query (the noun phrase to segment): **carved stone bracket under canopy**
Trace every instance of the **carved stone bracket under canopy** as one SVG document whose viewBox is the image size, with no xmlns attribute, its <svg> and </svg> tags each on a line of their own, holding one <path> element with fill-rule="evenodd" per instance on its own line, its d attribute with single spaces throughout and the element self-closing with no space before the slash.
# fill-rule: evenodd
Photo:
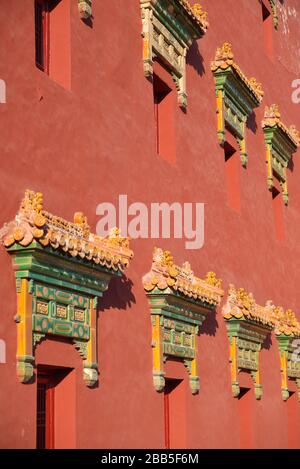
<svg viewBox="0 0 300 469">
<path fill-rule="evenodd" d="M 78 6 L 79 14 L 82 19 L 89 19 L 92 15 L 92 0 L 78 0 Z"/>
<path fill-rule="evenodd" d="M 282 191 L 282 196 L 285 204 L 288 204 L 289 197 L 287 181 L 287 169 L 292 156 L 296 151 L 300 144 L 300 135 L 294 125 L 286 127 L 281 120 L 281 115 L 279 111 L 279 107 L 275 104 L 265 108 L 264 118 L 262 122 L 262 127 L 264 132 L 266 148 L 267 178 L 269 190 L 272 190 L 274 186 L 274 175 L 280 183 Z"/>
<path fill-rule="evenodd" d="M 245 371 L 250 373 L 254 381 L 254 389 L 256 399 L 261 399 L 262 395 L 262 387 L 260 381 L 260 374 L 259 355 L 262 345 L 267 337 L 273 329 L 273 324 L 271 315 L 273 310 L 271 302 L 267 302 L 265 307 L 256 304 L 252 293 L 247 293 L 243 288 L 237 289 L 230 284 L 226 303 L 223 308 L 223 316 L 226 322 L 227 330 L 230 343 L 230 354 L 231 374 L 232 392 L 234 397 L 238 397 L 240 393 L 239 378 L 238 376 L 240 371 Z"/>
<path fill-rule="evenodd" d="M 203 10 L 199 3 L 191 6 L 188 0 L 140 0 L 141 13 L 142 19 L 143 54 L 144 72 L 146 77 L 152 77 L 153 73 L 153 63 L 156 58 L 165 66 L 172 75 L 175 82 L 178 93 L 178 102 L 181 107 L 186 108 L 187 103 L 186 80 L 186 54 L 193 41 L 203 36 L 208 28 L 207 14 Z"/>
<path fill-rule="evenodd" d="M 226 131 L 230 132 L 235 138 L 239 146 L 241 159 L 243 166 L 247 166 L 248 157 L 246 149 L 246 127 L 247 119 L 254 109 L 260 105 L 264 95 L 261 84 L 257 82 L 255 78 L 248 79 L 234 61 L 234 57 L 231 44 L 225 42 L 223 46 L 217 49 L 215 57 L 211 64 L 211 69 L 214 75 L 216 91 L 217 105 L 217 127 L 219 144 L 223 147 L 226 141 Z"/>
<path fill-rule="evenodd" d="M 151 270 L 143 278 L 143 284 L 150 304 L 152 329 L 153 365 L 153 374 L 154 386 L 157 391 L 162 391 L 165 386 L 164 362 L 168 359 L 175 358 L 185 365 L 189 374 L 189 380 L 192 393 L 196 394 L 199 390 L 199 379 L 197 371 L 197 339 L 199 328 L 209 313 L 220 303 L 223 292 L 220 281 L 213 272 L 209 272 L 203 280 L 195 276 L 189 263 L 185 262 L 181 267 L 174 264 L 170 252 L 155 247 Z"/>
<path fill-rule="evenodd" d="M 70 339 L 83 358 L 83 376 L 87 386 L 94 386 L 98 380 L 96 315 L 97 301 L 107 289 L 111 276 L 120 276 L 133 255 L 127 238 L 120 237 L 119 230 L 114 228 L 108 238 L 101 238 L 91 233 L 86 218 L 82 213 L 75 213 L 74 224 L 47 212 L 43 208 L 42 194 L 26 191 L 19 210 L 14 220 L 3 227 L 1 231 L 1 241 L 12 257 L 16 280 L 17 298 L 17 312 L 14 319 L 17 324 L 17 374 L 21 382 L 25 383 L 30 381 L 34 373 L 34 358 L 35 348 L 40 341 L 49 337 L 56 338 L 61 337 Z"/>
<path fill-rule="evenodd" d="M 300 324 L 291 308 L 285 311 L 282 307 L 274 307 L 273 314 L 273 319 L 275 327 L 275 333 L 279 347 L 281 368 L 281 387 L 282 397 L 285 401 L 289 398 L 288 381 L 290 380 L 295 382 L 298 390 L 298 398 L 300 402 Z"/>
</svg>

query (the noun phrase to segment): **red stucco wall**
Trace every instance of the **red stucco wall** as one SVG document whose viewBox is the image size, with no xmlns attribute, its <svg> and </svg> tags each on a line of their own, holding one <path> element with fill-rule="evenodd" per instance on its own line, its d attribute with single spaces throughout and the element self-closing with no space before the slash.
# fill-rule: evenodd
<svg viewBox="0 0 300 469">
<path fill-rule="evenodd" d="M 34 61 L 34 20 L 32 0 L 0 0 L 0 77 L 7 83 L 7 104 L 0 105 L 1 141 L 0 225 L 13 219 L 26 188 L 43 192 L 44 204 L 48 211 L 72 221 L 74 211 L 85 212 L 93 231 L 97 223 L 96 206 L 103 201 L 117 204 L 119 194 L 128 194 L 128 202 L 205 202 L 205 246 L 200 250 L 186 251 L 183 240 L 136 240 L 131 243 L 135 256 L 127 272 L 127 281 L 112 280 L 110 290 L 101 301 L 98 323 L 99 387 L 91 390 L 82 381 L 82 362 L 74 347 L 65 343 L 41 342 L 36 351 L 36 363 L 69 366 L 76 369 L 76 444 L 78 448 L 164 447 L 164 427 L 163 396 L 153 389 L 150 314 L 140 278 L 150 269 L 154 245 L 171 250 L 178 264 L 188 259 L 198 277 L 210 270 L 215 271 L 226 289 L 230 282 L 252 291 L 259 304 L 271 299 L 277 304 L 299 311 L 300 295 L 297 281 L 300 268 L 300 224 L 299 153 L 294 157 L 294 168 L 288 175 L 290 199 L 289 207 L 284 209 L 285 240 L 279 244 L 275 234 L 271 194 L 267 191 L 264 138 L 260 125 L 265 104 L 279 103 L 284 122 L 300 127 L 299 106 L 291 102 L 291 82 L 300 76 L 298 46 L 300 39 L 300 9 L 298 0 L 283 1 L 284 22 L 279 14 L 279 31 L 274 33 L 274 63 L 265 55 L 260 3 L 249 0 L 202 0 L 203 7 L 208 11 L 210 27 L 205 37 L 193 46 L 188 58 L 187 75 L 188 109 L 186 114 L 176 107 L 176 164 L 171 164 L 156 155 L 152 87 L 143 75 L 141 27 L 139 0 L 94 0 L 92 28 L 79 19 L 76 0 L 71 0 L 71 81 L 71 89 L 65 89 L 36 68 Z M 186 393 L 186 438 L 188 447 L 217 448 L 240 447 L 241 402 L 231 396 L 228 340 L 220 307 L 215 317 L 207 321 L 201 329 L 198 360 L 201 390 L 198 396 Z M 263 85 L 265 96 L 263 103 L 255 112 L 255 126 L 247 131 L 249 162 L 247 170 L 240 167 L 240 211 L 228 207 L 224 154 L 217 141 L 214 84 L 210 66 L 216 50 L 225 40 L 232 43 L 236 60 L 248 77 L 255 76 Z M 11 260 L 3 247 L 0 251 L 0 335 L 7 343 L 7 363 L 0 366 L 0 448 L 35 447 L 35 414 L 36 384 L 19 384 L 15 373 L 16 328 L 13 318 L 16 311 L 16 296 Z M 258 448 L 300 446 L 300 430 L 295 421 L 300 419 L 300 403 L 293 404 L 293 415 L 281 398 L 279 357 L 276 340 L 273 336 L 269 348 L 261 352 L 261 378 L 264 392 L 262 400 L 250 402 L 253 446 Z M 294 437 L 289 436 L 288 423 L 292 419 Z"/>
</svg>

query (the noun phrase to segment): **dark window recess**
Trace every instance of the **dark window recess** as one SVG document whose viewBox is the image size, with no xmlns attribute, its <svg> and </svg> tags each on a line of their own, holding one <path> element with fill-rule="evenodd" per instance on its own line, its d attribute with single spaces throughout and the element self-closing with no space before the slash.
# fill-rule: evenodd
<svg viewBox="0 0 300 469">
<path fill-rule="evenodd" d="M 37 449 L 49 449 L 54 447 L 54 389 L 56 377 L 54 372 L 39 372 L 37 379 L 37 399 L 36 444 Z"/>
<path fill-rule="evenodd" d="M 49 6 L 47 1 L 39 0 L 35 0 L 35 56 L 36 66 L 48 74 L 49 50 L 49 46 L 48 48 L 49 40 Z"/>
<path fill-rule="evenodd" d="M 46 446 L 46 390 L 47 386 L 43 383 L 38 383 L 37 386 L 37 440 L 36 445 L 37 449 L 44 449 Z"/>
<path fill-rule="evenodd" d="M 267 20 L 267 18 L 269 18 L 271 14 L 267 7 L 266 7 L 264 3 L 262 3 L 262 13 L 263 21 Z"/>
<path fill-rule="evenodd" d="M 238 397 L 238 400 L 242 399 L 250 390 L 250 388 L 242 387 L 240 387 L 240 393 Z"/>
</svg>

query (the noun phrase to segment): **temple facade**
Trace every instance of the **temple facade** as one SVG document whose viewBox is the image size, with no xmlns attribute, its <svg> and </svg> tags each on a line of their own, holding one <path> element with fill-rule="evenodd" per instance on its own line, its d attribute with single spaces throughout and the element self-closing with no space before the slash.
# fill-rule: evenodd
<svg viewBox="0 0 300 469">
<path fill-rule="evenodd" d="M 13 0 L 0 13 L 1 210 L 0 215 L 0 448 L 117 448 L 300 448 L 300 293 L 297 282 L 300 266 L 300 196 L 299 182 L 300 111 L 300 6 L 297 0 L 160 0 Z"/>
</svg>

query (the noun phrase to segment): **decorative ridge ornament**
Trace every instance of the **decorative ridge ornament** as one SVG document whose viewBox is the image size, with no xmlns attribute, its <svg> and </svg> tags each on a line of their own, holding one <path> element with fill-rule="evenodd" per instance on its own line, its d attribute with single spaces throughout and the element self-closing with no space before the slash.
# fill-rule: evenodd
<svg viewBox="0 0 300 469">
<path fill-rule="evenodd" d="M 110 236 L 104 239 L 91 234 L 86 217 L 80 212 L 75 213 L 73 224 L 44 210 L 42 194 L 31 191 L 26 191 L 19 210 L 14 220 L 3 227 L 0 232 L 1 241 L 12 257 L 16 280 L 17 300 L 17 312 L 15 316 L 17 327 L 17 373 L 19 380 L 23 383 L 31 382 L 34 375 L 35 357 L 35 349 L 41 340 L 50 336 L 55 339 L 59 337 L 68 338 L 78 351 L 83 360 L 83 377 L 86 384 L 91 387 L 98 382 L 97 333 L 97 301 L 107 289 L 112 276 L 121 276 L 133 255 L 127 238 L 122 238 L 118 229 L 113 229 Z"/>
<path fill-rule="evenodd" d="M 162 291 L 170 289 L 190 298 L 203 301 L 213 305 L 218 305 L 224 292 L 221 288 L 222 281 L 217 279 L 215 272 L 208 272 L 204 280 L 195 276 L 190 265 L 187 261 L 180 267 L 174 264 L 172 254 L 168 251 L 164 251 L 159 248 L 154 248 L 153 261 L 151 271 L 143 277 L 144 288 L 148 293 L 156 289 Z"/>
<path fill-rule="evenodd" d="M 266 106 L 262 126 L 264 132 L 266 148 L 267 178 L 268 186 L 269 190 L 272 190 L 274 186 L 273 180 L 274 176 L 279 180 L 282 190 L 282 194 L 284 202 L 287 206 L 289 198 L 287 180 L 287 168 L 292 156 L 300 145 L 300 133 L 293 124 L 288 128 L 281 120 L 281 116 L 278 105 L 272 104 L 270 107 Z"/>
<path fill-rule="evenodd" d="M 99 264 L 115 271 L 123 271 L 133 256 L 132 252 L 129 248 L 129 240 L 120 236 L 120 231 L 116 228 L 112 229 L 108 238 L 102 238 L 91 233 L 85 216 L 80 212 L 75 213 L 73 223 L 51 214 L 43 209 L 43 198 L 42 194 L 27 190 L 23 199 L 18 213 L 14 221 L 9 223 L 4 229 L 5 235 L 3 241 L 4 247 L 9 248 L 18 245 L 25 247 L 29 246 L 33 241 L 45 248 L 49 247 L 79 258 L 95 264 Z"/>
<path fill-rule="evenodd" d="M 203 11 L 202 6 L 198 3 L 191 7 L 189 0 L 140 0 L 141 15 L 142 19 L 143 55 L 144 73 L 147 78 L 153 78 L 153 62 L 158 59 L 172 76 L 178 92 L 178 102 L 181 107 L 185 109 L 187 105 L 186 80 L 186 58 L 187 52 L 194 40 L 201 38 L 206 33 L 208 26 L 207 13 Z"/>
<path fill-rule="evenodd" d="M 294 312 L 290 309 L 285 310 L 281 307 L 274 307 L 272 318 L 275 326 L 275 334 L 278 335 L 292 336 L 296 337 L 300 337 L 300 324 L 296 317 Z"/>
<path fill-rule="evenodd" d="M 261 399 L 262 395 L 262 387 L 260 383 L 260 377 L 259 354 L 263 343 L 274 327 L 273 319 L 272 317 L 274 308 L 271 301 L 268 301 L 264 307 L 257 304 L 252 294 L 242 288 L 238 289 L 231 284 L 229 288 L 227 300 L 222 311 L 226 323 L 230 346 L 230 360 L 231 370 L 232 392 L 234 397 L 238 397 L 240 393 L 240 389 L 238 375 L 240 371 L 245 371 L 250 373 L 254 381 L 254 388 L 256 399 Z"/>
<path fill-rule="evenodd" d="M 81 19 L 87 19 L 91 17 L 92 15 L 92 0 L 78 0 L 78 8 Z"/>
<path fill-rule="evenodd" d="M 247 166 L 248 156 L 246 150 L 246 139 L 245 139 L 247 119 L 254 109 L 259 106 L 263 98 L 264 94 L 261 84 L 253 77 L 248 79 L 235 62 L 231 44 L 226 41 L 216 52 L 215 57 L 211 64 L 211 69 L 214 75 L 216 88 L 217 112 L 218 139 L 221 146 L 223 147 L 226 141 L 226 131 L 229 131 L 236 139 L 240 149 L 242 165 Z"/>
<path fill-rule="evenodd" d="M 197 337 L 199 333 L 199 328 L 209 313 L 220 303 L 223 292 L 220 281 L 213 272 L 209 272 L 203 280 L 195 276 L 189 263 L 185 262 L 181 267 L 174 264 L 172 256 L 170 252 L 155 247 L 151 270 L 142 279 L 144 288 L 150 304 L 152 329 L 153 365 L 153 376 L 154 386 L 157 391 L 163 391 L 165 384 L 165 375 L 163 364 L 168 359 L 181 360 L 188 370 L 191 393 L 196 394 L 200 389 L 197 371 Z"/>
<path fill-rule="evenodd" d="M 192 6 L 188 0 L 177 0 L 179 4 L 181 4 L 190 16 L 200 25 L 202 30 L 206 32 L 209 26 L 208 18 L 208 14 L 203 9 L 200 3 L 197 3 L 193 5 Z"/>
</svg>

